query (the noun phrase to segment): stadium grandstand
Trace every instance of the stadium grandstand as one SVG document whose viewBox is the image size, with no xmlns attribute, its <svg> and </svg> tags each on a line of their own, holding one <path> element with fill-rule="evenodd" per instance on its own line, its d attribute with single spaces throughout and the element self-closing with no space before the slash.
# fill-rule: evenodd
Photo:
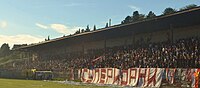
<svg viewBox="0 0 200 88">
<path fill-rule="evenodd" d="M 15 48 L 12 50 L 21 52 L 21 58 L 26 58 L 21 61 L 8 63 L 1 68 L 21 71 L 27 69 L 36 69 L 40 71 L 51 71 L 54 73 L 54 77 L 64 77 L 72 72 L 77 74 L 68 77 L 73 77 L 78 79 L 78 74 L 78 70 L 86 68 L 88 69 L 105 68 L 114 68 L 127 70 L 130 68 L 188 68 L 192 69 L 196 68 L 200 68 L 200 7 L 198 7 L 193 9 L 182 11 L 172 14 L 163 16 L 159 16 L 155 18 L 144 20 L 137 22 L 125 24 L 116 25 L 88 32 L 53 39 L 39 43 Z"/>
</svg>

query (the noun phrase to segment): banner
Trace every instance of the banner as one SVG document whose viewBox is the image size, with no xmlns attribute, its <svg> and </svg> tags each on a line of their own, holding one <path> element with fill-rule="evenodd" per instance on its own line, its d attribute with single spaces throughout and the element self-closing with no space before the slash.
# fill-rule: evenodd
<svg viewBox="0 0 200 88">
<path fill-rule="evenodd" d="M 92 70 L 88 69 L 84 68 L 86 69 L 81 69 L 81 71 L 79 71 L 81 79 L 82 82 L 86 83 L 90 83 L 107 84 L 111 84 L 125 86 L 142 87 L 160 87 L 162 79 L 162 69 L 160 68 L 131 68 L 127 70 L 122 70 L 115 68 L 97 68 Z"/>
<path fill-rule="evenodd" d="M 175 83 L 185 85 L 186 82 L 189 83 L 190 87 L 193 87 L 198 88 L 199 76 L 200 69 L 193 69 L 175 68 L 130 68 L 126 70 L 123 70 L 115 68 L 102 68 L 90 69 L 84 68 L 86 69 L 81 69 L 78 71 L 78 75 L 82 82 L 87 83 L 107 84 L 110 84 L 123 86 L 142 87 L 160 87 L 162 82 L 166 82 L 169 84 L 177 85 Z M 181 83 L 182 82 L 184 83 Z"/>
</svg>

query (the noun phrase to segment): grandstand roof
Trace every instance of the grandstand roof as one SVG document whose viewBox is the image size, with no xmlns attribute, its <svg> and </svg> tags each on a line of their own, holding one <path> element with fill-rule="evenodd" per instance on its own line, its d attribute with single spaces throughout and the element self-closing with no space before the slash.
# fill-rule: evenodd
<svg viewBox="0 0 200 88">
<path fill-rule="evenodd" d="M 141 21 L 125 24 L 114 25 L 107 28 L 102 28 L 95 31 L 92 31 L 78 34 L 66 36 L 54 39 L 48 40 L 50 41 L 44 41 L 39 43 L 33 44 L 29 44 L 31 45 L 21 47 L 14 50 L 23 49 L 27 49 L 39 47 L 46 46 L 46 45 L 51 46 L 51 44 L 63 45 L 62 43 L 64 43 L 64 45 L 73 44 L 73 43 L 82 42 L 81 40 L 90 41 L 105 39 L 117 37 L 122 36 L 126 36 L 134 33 L 134 34 L 147 32 L 165 30 L 170 29 L 170 27 L 177 28 L 191 26 L 200 24 L 200 7 L 198 7 L 196 8 L 183 11 L 179 11 L 173 14 L 166 15 L 162 16 L 157 16 L 156 18 L 150 19 L 146 19 Z"/>
</svg>

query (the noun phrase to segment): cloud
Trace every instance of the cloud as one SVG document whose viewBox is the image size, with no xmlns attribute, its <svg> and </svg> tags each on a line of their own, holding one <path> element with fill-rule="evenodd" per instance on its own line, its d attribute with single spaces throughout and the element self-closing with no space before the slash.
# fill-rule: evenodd
<svg viewBox="0 0 200 88">
<path fill-rule="evenodd" d="M 132 5 L 129 5 L 128 7 L 135 11 L 140 11 L 140 8 Z"/>
<path fill-rule="evenodd" d="M 66 25 L 57 23 L 53 24 L 44 25 L 40 23 L 35 23 L 36 26 L 43 29 L 48 29 L 56 31 L 57 33 L 64 34 L 72 34 L 76 32 L 74 31 L 77 31 L 79 29 L 83 29 L 83 27 L 73 27 Z"/>
<path fill-rule="evenodd" d="M 0 21 L 0 28 L 6 28 L 8 25 L 6 21 Z"/>
<path fill-rule="evenodd" d="M 65 34 L 71 34 L 75 33 L 75 31 L 79 30 L 77 29 L 81 29 L 84 27 L 70 27 L 66 25 L 62 24 L 51 24 L 50 27 L 52 29 L 58 32 L 58 33 Z"/>
<path fill-rule="evenodd" d="M 35 25 L 40 28 L 44 29 L 48 29 L 48 26 L 38 23 L 35 24 Z"/>
<path fill-rule="evenodd" d="M 45 40 L 44 39 L 44 38 L 40 36 L 34 36 L 25 34 L 22 34 L 18 35 L 11 36 L 5 35 L 0 35 L 0 41 L 1 39 L 0 44 L 1 45 L 4 43 L 8 43 L 11 47 L 15 44 L 25 44 L 38 43 Z"/>
<path fill-rule="evenodd" d="M 68 28 L 68 27 L 62 24 L 51 24 L 50 27 L 59 33 L 66 34 L 71 33 L 69 31 L 71 30 L 67 30 Z"/>
</svg>

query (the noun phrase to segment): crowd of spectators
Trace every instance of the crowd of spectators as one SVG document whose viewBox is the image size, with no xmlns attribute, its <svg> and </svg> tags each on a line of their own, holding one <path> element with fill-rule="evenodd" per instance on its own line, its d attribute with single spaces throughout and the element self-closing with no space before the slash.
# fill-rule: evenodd
<svg viewBox="0 0 200 88">
<path fill-rule="evenodd" d="M 65 71 L 70 68 L 80 69 L 81 68 L 88 68 L 92 69 L 97 68 L 116 68 L 125 69 L 138 67 L 143 68 L 200 68 L 200 38 L 196 37 L 192 37 L 194 38 L 180 39 L 172 43 L 167 41 L 166 42 L 152 43 L 145 44 L 141 43 L 138 43 L 133 46 L 134 45 L 119 46 L 103 49 L 88 50 L 87 53 L 82 52 L 59 55 L 49 56 L 49 57 L 45 59 L 41 58 L 35 59 L 34 61 L 30 60 L 27 60 L 24 62 L 13 64 L 12 65 L 13 67 L 18 68 L 24 69 L 29 68 L 27 69 L 35 68 L 39 70 L 44 70 L 61 71 Z"/>
<path fill-rule="evenodd" d="M 180 39 L 176 41 L 173 43 L 167 42 L 169 41 L 157 43 L 150 43 L 145 45 L 147 46 L 141 45 L 135 45 L 138 47 L 128 46 L 123 46 L 117 47 L 107 48 L 105 53 L 97 60 L 94 62 L 91 58 L 87 63 L 87 65 L 82 65 L 82 68 L 102 68 L 107 67 L 107 68 L 111 67 L 118 68 L 126 69 L 134 67 L 147 68 L 195 68 L 200 68 L 200 47 L 199 49 L 200 43 L 200 39 L 196 37 L 194 38 Z"/>
</svg>

